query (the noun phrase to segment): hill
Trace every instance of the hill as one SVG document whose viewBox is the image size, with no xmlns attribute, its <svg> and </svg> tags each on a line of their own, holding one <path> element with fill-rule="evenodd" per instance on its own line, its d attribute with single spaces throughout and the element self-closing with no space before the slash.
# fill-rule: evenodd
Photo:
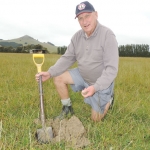
<svg viewBox="0 0 150 150">
<path fill-rule="evenodd" d="M 51 53 L 57 53 L 57 47 L 53 44 L 49 42 L 45 43 L 44 41 L 44 43 L 37 40 L 27 35 L 24 36 L 19 38 L 8 40 L 0 40 L 0 45 L 5 46 L 9 46 L 16 47 L 21 45 L 25 46 L 30 45 L 34 44 L 32 45 L 37 45 L 39 44 L 46 48 L 47 48 L 47 50 Z"/>
</svg>

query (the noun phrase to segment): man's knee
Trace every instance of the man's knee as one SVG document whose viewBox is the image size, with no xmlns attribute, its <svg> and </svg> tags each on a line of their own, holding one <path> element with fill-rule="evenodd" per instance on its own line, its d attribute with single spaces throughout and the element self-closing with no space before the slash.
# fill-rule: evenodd
<svg viewBox="0 0 150 150">
<path fill-rule="evenodd" d="M 105 116 L 107 113 L 110 106 L 110 103 L 108 102 L 105 107 L 103 114 L 99 114 L 101 113 L 95 111 L 95 110 L 92 109 L 91 118 L 93 121 L 98 122 L 102 120 Z"/>
<path fill-rule="evenodd" d="M 103 117 L 98 114 L 99 115 L 92 116 L 91 114 L 91 120 L 95 122 L 100 122 L 101 121 Z"/>
<path fill-rule="evenodd" d="M 53 81 L 55 85 L 62 83 L 63 83 L 63 79 L 61 75 L 56 77 L 55 78 L 54 76 Z"/>
<path fill-rule="evenodd" d="M 95 110 L 92 109 L 91 116 L 91 118 L 94 122 L 98 122 L 102 120 L 103 116 L 103 114 L 99 114 L 101 113 L 95 111 Z"/>
<path fill-rule="evenodd" d="M 53 78 L 55 86 L 56 85 L 57 85 L 60 84 L 58 85 L 63 84 L 73 84 L 73 80 L 69 72 L 67 71 L 62 74 Z"/>
</svg>

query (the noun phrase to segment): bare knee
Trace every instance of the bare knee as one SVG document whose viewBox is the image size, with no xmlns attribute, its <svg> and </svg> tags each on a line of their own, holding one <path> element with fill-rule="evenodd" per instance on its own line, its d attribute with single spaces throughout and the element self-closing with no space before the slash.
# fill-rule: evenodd
<svg viewBox="0 0 150 150">
<path fill-rule="evenodd" d="M 96 111 L 92 109 L 91 117 L 91 121 L 92 120 L 95 122 L 100 122 L 104 116 L 105 115 L 98 113 L 100 112 L 96 112 Z"/>
<path fill-rule="evenodd" d="M 62 74 L 58 76 L 53 78 L 53 79 L 55 85 L 66 84 L 73 84 L 73 81 L 71 76 L 69 72 L 67 71 Z"/>
<path fill-rule="evenodd" d="M 91 118 L 94 122 L 99 122 L 104 118 L 107 113 L 110 106 L 110 103 L 107 103 L 104 110 L 103 114 L 99 114 L 101 113 L 95 111 L 95 110 L 92 109 Z"/>
<path fill-rule="evenodd" d="M 91 116 L 91 120 L 95 122 L 100 122 L 101 121 L 103 117 L 101 117 L 97 115 L 95 116 Z"/>
<path fill-rule="evenodd" d="M 54 77 L 53 80 L 55 85 L 59 85 L 57 84 L 61 85 L 59 84 L 64 83 L 63 80 L 63 79 L 61 75 L 60 76 Z"/>
</svg>

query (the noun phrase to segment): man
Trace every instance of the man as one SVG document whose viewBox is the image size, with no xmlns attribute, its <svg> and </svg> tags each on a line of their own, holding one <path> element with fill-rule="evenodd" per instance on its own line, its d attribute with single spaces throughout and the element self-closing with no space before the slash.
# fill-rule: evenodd
<svg viewBox="0 0 150 150">
<path fill-rule="evenodd" d="M 59 94 L 61 98 L 61 101 L 63 106 L 62 111 L 58 118 L 63 118 L 69 113 L 73 114 L 73 110 L 70 99 L 68 91 L 68 85 L 70 85 L 74 92 L 81 91 L 81 93 L 84 98 L 85 103 L 91 105 L 91 119 L 94 121 L 100 121 L 106 114 L 108 110 L 111 105 L 113 99 L 113 95 L 114 81 L 117 75 L 118 69 L 118 47 L 116 39 L 114 33 L 109 29 L 98 22 L 98 14 L 95 10 L 93 6 L 87 1 L 85 1 L 76 6 L 76 14 L 75 18 L 78 18 L 78 21 L 82 29 L 75 33 L 72 38 L 70 43 L 64 55 L 62 55 L 60 59 L 56 62 L 54 66 L 50 67 L 47 72 L 42 72 L 36 75 L 36 79 L 38 82 L 40 74 L 42 77 L 42 81 L 46 81 L 50 78 L 54 78 L 54 83 Z M 70 70 L 67 69 L 74 64 L 77 60 L 78 67 Z"/>
</svg>

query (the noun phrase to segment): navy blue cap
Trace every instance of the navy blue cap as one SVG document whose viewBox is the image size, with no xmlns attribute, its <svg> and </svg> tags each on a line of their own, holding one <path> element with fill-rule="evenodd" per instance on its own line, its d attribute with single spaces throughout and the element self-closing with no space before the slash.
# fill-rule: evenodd
<svg viewBox="0 0 150 150">
<path fill-rule="evenodd" d="M 78 18 L 78 15 L 82 14 L 80 13 L 89 12 L 94 12 L 95 10 L 92 4 L 91 4 L 87 1 L 83 1 L 85 2 L 82 2 L 76 6 L 76 9 L 75 13 L 76 15 L 75 20 L 77 16 Z"/>
</svg>

